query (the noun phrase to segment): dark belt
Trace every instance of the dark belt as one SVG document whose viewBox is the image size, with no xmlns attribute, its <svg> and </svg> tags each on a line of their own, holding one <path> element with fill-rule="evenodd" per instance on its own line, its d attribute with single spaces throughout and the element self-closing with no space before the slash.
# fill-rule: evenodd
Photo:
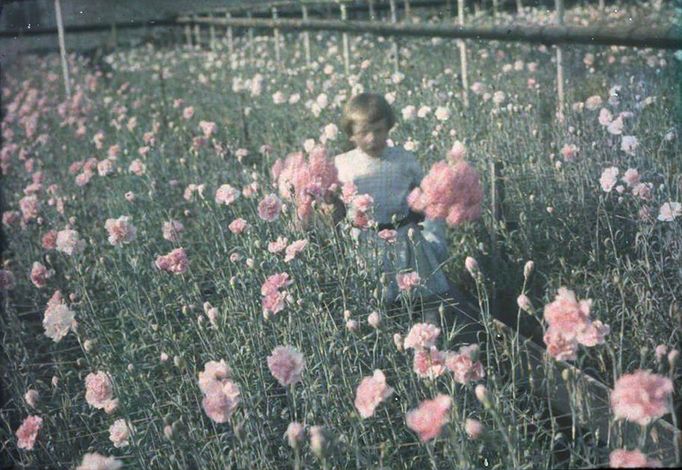
<svg viewBox="0 0 682 470">
<path fill-rule="evenodd" d="M 376 228 L 378 232 L 379 231 L 387 229 L 391 230 L 395 230 L 406 225 L 413 223 L 417 224 L 425 220 L 425 215 L 409 210 L 408 215 L 404 218 L 396 222 L 395 224 L 391 223 L 386 223 L 378 224 Z M 422 225 L 417 227 L 421 230 L 423 229 Z"/>
</svg>

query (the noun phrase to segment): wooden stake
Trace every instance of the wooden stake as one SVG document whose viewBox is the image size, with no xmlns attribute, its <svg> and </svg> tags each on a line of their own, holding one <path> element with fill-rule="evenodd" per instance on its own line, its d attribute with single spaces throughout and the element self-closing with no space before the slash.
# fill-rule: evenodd
<svg viewBox="0 0 682 470">
<path fill-rule="evenodd" d="M 560 123 L 564 123 L 564 80 L 563 57 L 563 51 L 562 46 L 557 45 L 556 50 L 557 74 L 557 108 L 556 115 L 557 119 Z M 560 26 L 564 24 L 564 7 L 563 0 L 555 0 L 555 5 L 557 17 L 557 22 Z"/>
<path fill-rule="evenodd" d="M 200 26 L 198 22 L 195 22 L 194 27 L 194 32 L 195 40 L 194 38 L 195 46 L 198 48 L 202 47 L 201 46 L 201 35 Z"/>
<path fill-rule="evenodd" d="M 404 13 L 406 18 L 409 18 L 411 15 L 411 9 L 410 0 L 404 0 Z"/>
<path fill-rule="evenodd" d="M 250 60 L 253 65 L 254 59 L 254 35 L 253 28 L 248 28 L 248 45 Z M 249 10 L 249 12 L 247 12 L 247 16 L 250 20 L 252 18 L 252 14 Z"/>
<path fill-rule="evenodd" d="M 461 73 L 462 85 L 463 88 L 462 93 L 462 97 L 465 108 L 469 108 L 468 89 L 467 53 L 467 48 L 464 40 L 458 40 L 458 44 L 460 52 Z M 458 0 L 458 24 L 463 27 L 464 25 L 464 0 Z"/>
<path fill-rule="evenodd" d="M 523 4 L 522 0 L 516 0 L 517 14 L 522 15 L 523 13 Z"/>
<path fill-rule="evenodd" d="M 281 65 L 280 38 L 280 32 L 278 28 L 274 28 L 273 33 L 273 37 L 275 48 L 275 59 L 278 67 L 282 66 Z M 273 6 L 272 11 L 272 19 L 277 21 L 278 15 L 277 8 Z"/>
<path fill-rule="evenodd" d="M 113 50 L 117 50 L 117 34 L 116 23 L 112 23 L 111 30 L 111 46 Z"/>
<path fill-rule="evenodd" d="M 397 38 L 393 39 L 394 72 L 399 74 L 399 47 Z M 391 18 L 391 22 L 395 25 L 397 22 L 397 12 L 396 7 L 395 0 L 390 0 Z"/>
<path fill-rule="evenodd" d="M 185 26 L 185 30 L 186 42 L 187 47 L 191 48 L 192 46 L 192 42 L 191 27 L 189 23 L 188 22 Z"/>
<path fill-rule="evenodd" d="M 71 90 L 68 66 L 66 55 L 63 24 L 61 11 L 60 0 L 55 0 L 55 9 L 58 32 L 58 40 L 59 44 L 65 90 L 67 98 L 71 98 Z"/>
<path fill-rule="evenodd" d="M 216 40 L 215 30 L 215 26 L 213 24 L 209 24 L 209 46 L 212 51 L 215 50 Z M 212 18 L 212 14 L 209 14 L 209 18 Z"/>
<path fill-rule="evenodd" d="M 499 9 L 499 5 L 498 4 L 499 0 L 493 0 L 493 15 L 495 18 L 498 14 Z"/>
<path fill-rule="evenodd" d="M 236 59 L 234 55 L 234 45 L 233 30 L 231 26 L 228 26 L 227 29 L 228 53 L 229 53 L 231 68 L 234 69 L 235 67 Z M 231 18 L 231 13 L 226 13 L 226 18 L 229 19 Z"/>
<path fill-rule="evenodd" d="M 373 21 L 376 19 L 376 14 L 374 6 L 374 0 L 369 0 L 369 18 L 372 22 Z"/>
<path fill-rule="evenodd" d="M 343 32 L 342 35 L 343 50 L 344 66 L 344 70 L 347 79 L 350 75 L 350 68 L 349 43 L 348 32 Z M 347 10 L 345 4 L 340 4 L 341 15 L 341 19 L 346 22 L 347 18 Z"/>
<path fill-rule="evenodd" d="M 306 66 L 310 66 L 311 61 L 310 46 L 310 33 L 306 30 L 303 34 L 304 47 Z M 302 4 L 302 19 L 306 22 L 308 19 L 308 11 L 306 6 Z"/>
</svg>

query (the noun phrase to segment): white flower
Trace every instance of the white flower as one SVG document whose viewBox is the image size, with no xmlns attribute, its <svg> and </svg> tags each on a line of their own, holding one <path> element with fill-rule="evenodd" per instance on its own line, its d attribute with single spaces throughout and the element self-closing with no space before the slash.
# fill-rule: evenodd
<svg viewBox="0 0 682 470">
<path fill-rule="evenodd" d="M 639 145 L 638 139 L 634 136 L 623 136 L 621 144 L 621 150 L 630 155 L 634 155 L 636 149 Z"/>
<path fill-rule="evenodd" d="M 674 221 L 678 217 L 682 217 L 682 204 L 678 202 L 665 202 L 659 209 L 659 214 L 657 218 L 660 221 L 670 222 Z"/>
<path fill-rule="evenodd" d="M 119 448 L 124 447 L 129 445 L 130 431 L 129 426 L 124 419 L 118 419 L 113 423 L 109 429 L 110 436 L 109 437 L 115 448 Z"/>
</svg>

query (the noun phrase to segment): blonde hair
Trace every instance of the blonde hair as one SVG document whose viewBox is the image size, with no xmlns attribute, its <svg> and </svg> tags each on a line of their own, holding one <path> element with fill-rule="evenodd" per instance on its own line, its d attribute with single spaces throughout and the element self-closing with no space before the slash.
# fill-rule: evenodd
<svg viewBox="0 0 682 470">
<path fill-rule="evenodd" d="M 344 107 L 343 114 L 340 127 L 349 137 L 353 135 L 355 124 L 362 122 L 369 123 L 374 123 L 385 119 L 389 131 L 395 124 L 395 115 L 390 105 L 382 95 L 371 93 L 362 93 L 352 97 Z"/>
</svg>

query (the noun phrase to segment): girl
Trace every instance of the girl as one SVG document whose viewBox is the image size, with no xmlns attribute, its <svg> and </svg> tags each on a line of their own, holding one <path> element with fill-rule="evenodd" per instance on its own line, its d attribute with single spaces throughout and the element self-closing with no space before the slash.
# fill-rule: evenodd
<svg viewBox="0 0 682 470">
<path fill-rule="evenodd" d="M 423 298 L 445 297 L 453 294 L 453 289 L 440 268 L 447 255 L 444 242 L 444 221 L 425 221 L 423 216 L 410 210 L 406 198 L 413 188 L 419 185 L 424 174 L 414 155 L 400 147 L 389 147 L 386 142 L 389 130 L 395 125 L 394 113 L 382 95 L 363 93 L 353 97 L 345 106 L 341 127 L 356 148 L 333 158 L 341 184 L 353 183 L 357 189 L 357 195 L 367 194 L 373 198 L 372 215 L 377 227 L 361 231 L 355 230 L 354 237 L 361 243 L 370 246 L 377 244 L 382 257 L 383 270 L 389 276 L 383 294 L 386 305 L 396 301 L 400 293 L 398 278 L 402 274 L 414 272 L 419 276 L 419 284 L 411 289 L 411 295 Z"/>
</svg>

